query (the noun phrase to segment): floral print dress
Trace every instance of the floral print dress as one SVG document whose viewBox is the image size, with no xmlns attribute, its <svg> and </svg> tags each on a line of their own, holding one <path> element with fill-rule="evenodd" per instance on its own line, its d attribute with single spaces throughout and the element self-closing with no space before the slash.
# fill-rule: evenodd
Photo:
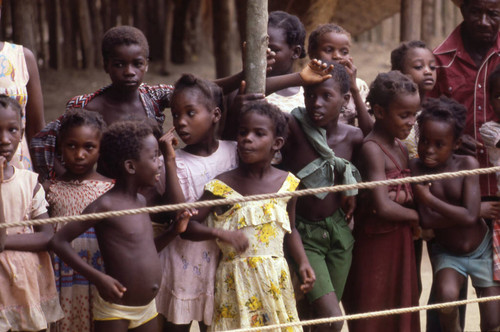
<svg viewBox="0 0 500 332">
<path fill-rule="evenodd" d="M 228 211 L 220 215 L 214 213 L 207 218 L 208 226 L 228 230 L 242 230 L 249 239 L 249 248 L 243 253 L 239 254 L 228 244 L 217 241 L 222 253 L 222 258 L 217 269 L 215 285 L 216 285 L 213 322 L 210 328 L 216 331 L 270 325 L 298 321 L 298 317 L 288 264 L 284 257 L 283 246 L 285 232 L 291 232 L 290 224 L 286 208 L 289 198 L 280 198 L 242 203 L 233 205 Z M 241 197 L 241 195 L 220 180 L 213 180 L 205 186 L 206 190 L 219 197 L 228 198 Z M 296 177 L 289 173 L 279 192 L 295 190 L 300 182 Z M 301 327 L 286 329 L 302 331 Z"/>
</svg>

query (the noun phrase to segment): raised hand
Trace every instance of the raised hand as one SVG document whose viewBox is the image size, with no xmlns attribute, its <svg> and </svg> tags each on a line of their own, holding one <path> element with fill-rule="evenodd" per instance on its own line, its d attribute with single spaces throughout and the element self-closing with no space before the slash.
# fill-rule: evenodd
<svg viewBox="0 0 500 332">
<path fill-rule="evenodd" d="M 165 159 L 170 158 L 175 158 L 175 151 L 174 147 L 178 145 L 179 141 L 178 140 L 175 136 L 175 129 L 176 128 L 172 127 L 159 139 L 159 146 L 163 155 Z"/>
<path fill-rule="evenodd" d="M 313 59 L 308 64 L 300 73 L 300 76 L 303 82 L 303 85 L 308 85 L 319 84 L 333 76 L 330 74 L 334 67 L 333 65 L 328 65 L 322 62 L 321 60 Z"/>
<path fill-rule="evenodd" d="M 184 233 L 186 230 L 189 223 L 190 218 L 198 214 L 198 210 L 194 209 L 185 209 L 187 210 L 179 211 L 177 212 L 175 220 L 175 232 L 178 234 Z"/>
</svg>

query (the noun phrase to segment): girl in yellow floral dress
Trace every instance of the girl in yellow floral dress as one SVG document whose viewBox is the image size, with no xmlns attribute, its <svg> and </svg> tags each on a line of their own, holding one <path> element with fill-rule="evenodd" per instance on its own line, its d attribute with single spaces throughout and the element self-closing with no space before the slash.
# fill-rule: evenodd
<svg viewBox="0 0 500 332">
<path fill-rule="evenodd" d="M 296 198 L 277 198 L 243 203 L 209 209 L 200 209 L 197 219 L 201 220 L 208 216 L 208 227 L 200 223 L 191 221 L 185 236 L 193 240 L 216 238 L 223 255 L 216 273 L 216 286 L 213 323 L 210 328 L 217 331 L 268 325 L 298 321 L 298 317 L 288 265 L 284 255 L 284 248 L 297 265 L 303 282 L 301 289 L 306 292 L 313 287 L 315 276 L 306 256 L 294 223 Z M 229 198 L 259 194 L 292 191 L 298 186 L 299 180 L 293 175 L 275 168 L 271 164 L 274 154 L 283 146 L 287 129 L 287 124 L 284 116 L 276 106 L 271 105 L 264 101 L 254 101 L 244 106 L 241 111 L 238 133 L 238 151 L 240 158 L 240 164 L 238 168 L 220 175 L 205 186 L 205 192 L 202 199 Z M 302 330 L 301 326 L 289 330 Z"/>
</svg>

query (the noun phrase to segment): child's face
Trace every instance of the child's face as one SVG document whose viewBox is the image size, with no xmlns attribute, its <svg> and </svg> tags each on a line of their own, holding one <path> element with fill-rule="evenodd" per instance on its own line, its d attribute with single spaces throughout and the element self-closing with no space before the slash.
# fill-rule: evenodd
<svg viewBox="0 0 500 332">
<path fill-rule="evenodd" d="M 21 118 L 19 113 L 14 110 L 10 107 L 4 108 L 0 106 L 0 156 L 4 157 L 9 163 L 13 157 L 15 152 L 22 137 Z"/>
<path fill-rule="evenodd" d="M 420 132 L 418 147 L 419 158 L 424 165 L 429 168 L 435 168 L 446 164 L 446 163 L 457 147 L 457 139 L 455 141 L 453 124 L 448 122 L 432 120 L 428 120 L 423 122 L 419 129 L 419 134 Z"/>
<path fill-rule="evenodd" d="M 316 126 L 324 128 L 330 124 L 337 121 L 342 108 L 349 99 L 349 94 L 342 94 L 340 90 L 340 84 L 332 79 L 329 79 L 324 82 L 313 86 L 306 86 L 304 89 L 304 96 L 305 106 L 310 119 L 311 119 Z"/>
<path fill-rule="evenodd" d="M 490 97 L 489 97 L 491 105 L 496 116 L 499 121 L 500 119 L 500 77 L 493 82 L 490 91 Z"/>
<path fill-rule="evenodd" d="M 314 54 L 309 54 L 309 57 L 318 59 L 322 61 L 331 61 L 350 60 L 350 39 L 346 34 L 333 32 L 328 32 L 320 36 L 318 40 L 318 45 L 317 49 L 312 52 Z"/>
<path fill-rule="evenodd" d="M 414 125 L 416 117 L 416 114 L 420 108 L 420 100 L 418 92 L 413 94 L 401 94 L 395 97 L 386 109 L 382 109 L 379 105 L 375 105 L 374 110 L 377 121 L 381 121 L 384 127 L 391 136 L 402 140 L 407 138 Z"/>
<path fill-rule="evenodd" d="M 142 186 L 153 186 L 159 181 L 160 177 L 160 169 L 163 164 L 159 157 L 159 150 L 158 143 L 156 139 L 153 135 L 149 135 L 143 139 L 139 160 L 134 160 L 135 168 L 135 175 L 138 180 L 138 184 Z"/>
<path fill-rule="evenodd" d="M 205 97 L 195 88 L 187 88 L 180 93 L 176 94 L 174 99 L 172 100 L 171 109 L 173 124 L 178 135 L 186 145 L 196 144 L 207 140 L 210 136 L 214 134 L 215 125 L 220 118 L 220 111 L 217 109 L 211 111 L 207 109 Z"/>
<path fill-rule="evenodd" d="M 425 48 L 412 48 L 407 51 L 403 66 L 403 73 L 411 76 L 413 80 L 418 86 L 421 93 L 424 93 L 432 90 L 436 82 L 436 65 L 434 56 L 431 51 Z"/>
<path fill-rule="evenodd" d="M 286 40 L 286 35 L 284 30 L 280 28 L 268 27 L 269 43 L 268 47 L 274 52 L 276 53 L 275 58 L 275 62 L 272 66 L 272 70 L 268 74 L 268 76 L 274 76 L 287 74 L 292 71 L 293 64 L 295 60 L 299 58 L 300 52 L 300 46 L 296 45 L 295 49 L 289 45 Z"/>
<path fill-rule="evenodd" d="M 79 126 L 68 129 L 64 135 L 60 143 L 61 154 L 67 171 L 77 177 L 84 177 L 92 172 L 95 164 L 96 164 L 99 156 L 101 133 L 99 129 L 91 126 Z"/>
<path fill-rule="evenodd" d="M 259 163 L 266 164 L 270 163 L 276 151 L 277 151 L 283 146 L 283 138 L 275 136 L 274 129 L 274 125 L 272 121 L 269 117 L 250 111 L 245 114 L 240 120 L 237 138 L 237 145 L 238 153 L 243 164 L 255 164 Z"/>
<path fill-rule="evenodd" d="M 148 68 L 148 61 L 143 49 L 138 44 L 132 44 L 130 45 L 122 45 L 116 46 L 106 62 L 104 66 L 106 73 L 108 73 L 114 86 L 124 90 L 135 90 L 139 87 L 143 80 L 144 75 Z"/>
</svg>

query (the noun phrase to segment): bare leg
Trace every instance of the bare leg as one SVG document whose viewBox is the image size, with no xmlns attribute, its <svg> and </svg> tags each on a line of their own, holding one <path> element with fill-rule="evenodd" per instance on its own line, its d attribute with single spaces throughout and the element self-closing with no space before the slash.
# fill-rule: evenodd
<svg viewBox="0 0 500 332">
<path fill-rule="evenodd" d="M 460 290 L 467 279 L 455 270 L 448 268 L 440 270 L 436 275 L 434 281 L 436 286 L 435 291 L 436 299 L 438 303 L 456 301 L 459 296 Z M 460 332 L 461 330 L 459 318 L 459 312 L 457 307 L 452 307 L 450 308 L 445 308 L 440 310 L 439 315 L 442 331 L 447 332 Z"/>
<path fill-rule="evenodd" d="M 500 331 L 500 301 L 491 301 L 489 302 L 484 302 L 479 304 L 481 325 L 481 331 Z M 500 295 L 500 286 L 495 287 L 481 288 L 476 288 L 477 293 L 479 297 L 497 296 Z"/>
<path fill-rule="evenodd" d="M 166 332 L 189 332 L 190 330 L 191 324 L 187 324 L 179 325 L 171 323 L 172 322 L 165 321 L 163 327 L 163 331 Z"/>
<path fill-rule="evenodd" d="M 123 332 L 128 331 L 129 321 L 127 320 L 109 320 L 105 321 L 94 321 L 94 331 L 97 332 Z"/>
<path fill-rule="evenodd" d="M 343 315 L 341 310 L 335 293 L 332 292 L 327 294 L 312 302 L 313 310 L 314 313 L 317 318 L 330 317 L 337 317 Z M 336 332 L 341 331 L 343 325 L 342 321 L 334 323 L 319 325 L 313 331 L 322 332 L 328 332 L 332 331 Z"/>
</svg>

